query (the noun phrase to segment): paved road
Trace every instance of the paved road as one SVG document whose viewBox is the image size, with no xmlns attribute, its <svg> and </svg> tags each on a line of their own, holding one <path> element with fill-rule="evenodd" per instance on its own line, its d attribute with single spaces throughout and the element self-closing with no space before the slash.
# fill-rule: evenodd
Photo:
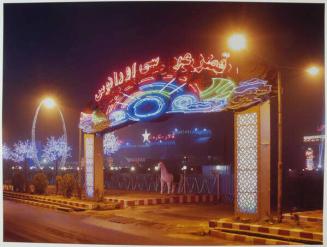
<svg viewBox="0 0 327 247">
<path fill-rule="evenodd" d="M 150 215 L 152 210 L 157 208 L 147 209 L 150 221 L 142 220 L 129 216 L 123 217 L 124 213 L 123 210 L 117 210 L 101 212 L 67 213 L 4 200 L 4 242 L 27 242 L 50 243 L 77 243 L 100 244 L 136 244 L 165 245 L 239 245 L 240 243 L 214 238 L 193 229 L 193 234 L 183 229 L 183 224 L 179 226 L 166 224 L 165 219 L 153 221 L 154 214 Z M 171 212 L 165 212 L 172 217 L 177 217 Z M 131 211 L 138 212 L 137 208 Z M 144 209 L 139 212 L 145 212 Z"/>
</svg>

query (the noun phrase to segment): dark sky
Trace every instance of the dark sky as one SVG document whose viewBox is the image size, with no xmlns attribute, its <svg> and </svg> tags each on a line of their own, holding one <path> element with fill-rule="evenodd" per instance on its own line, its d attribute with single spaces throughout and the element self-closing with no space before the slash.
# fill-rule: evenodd
<svg viewBox="0 0 327 247">
<path fill-rule="evenodd" d="M 20 139 L 29 139 L 33 117 L 36 107 L 44 95 L 53 95 L 59 102 L 67 124 L 68 141 L 73 147 L 75 160 L 77 153 L 79 112 L 93 96 L 98 87 L 112 71 L 120 70 L 134 61 L 143 62 L 155 56 L 176 56 L 187 51 L 218 54 L 226 49 L 225 41 L 227 36 L 234 31 L 241 31 L 249 35 L 249 50 L 241 56 L 245 59 L 253 60 L 253 53 L 272 64 L 291 68 L 293 70 L 282 70 L 282 76 L 285 86 L 284 129 L 286 150 L 292 154 L 287 161 L 290 167 L 298 162 L 296 155 L 301 145 L 301 139 L 304 134 L 314 134 L 317 127 L 323 123 L 324 103 L 324 90 L 323 77 L 311 79 L 300 70 L 312 62 L 323 66 L 324 56 L 324 4 L 256 3 L 187 3 L 183 2 L 139 3 L 120 2 L 122 3 L 56 3 L 4 4 L 4 72 L 3 95 L 3 131 L 4 141 L 10 145 Z M 40 140 L 51 134 L 58 136 L 61 132 L 59 115 L 51 111 L 41 110 L 37 125 L 37 135 Z"/>
</svg>

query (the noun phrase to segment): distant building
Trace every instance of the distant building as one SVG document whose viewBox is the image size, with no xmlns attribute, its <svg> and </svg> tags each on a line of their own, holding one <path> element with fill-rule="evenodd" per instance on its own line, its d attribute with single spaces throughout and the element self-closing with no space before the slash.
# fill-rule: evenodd
<svg viewBox="0 0 327 247">
<path fill-rule="evenodd" d="M 304 152 L 306 163 L 306 170 L 312 171 L 313 170 L 319 170 L 323 169 L 324 165 L 324 154 L 325 144 L 324 146 L 325 139 L 325 135 L 312 135 L 310 136 L 304 136 L 303 139 L 305 154 Z"/>
</svg>

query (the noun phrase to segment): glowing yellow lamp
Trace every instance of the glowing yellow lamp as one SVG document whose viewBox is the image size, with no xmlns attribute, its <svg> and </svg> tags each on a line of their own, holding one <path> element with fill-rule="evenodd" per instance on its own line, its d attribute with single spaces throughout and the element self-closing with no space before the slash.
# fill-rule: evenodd
<svg viewBox="0 0 327 247">
<path fill-rule="evenodd" d="M 231 50 L 239 51 L 245 49 L 247 45 L 247 43 L 245 35 L 238 33 L 237 34 L 233 34 L 228 40 L 228 45 Z"/>
<path fill-rule="evenodd" d="M 309 75 L 313 76 L 317 76 L 319 74 L 320 70 L 317 66 L 313 66 L 309 67 L 306 71 Z"/>
<path fill-rule="evenodd" d="M 55 105 L 55 101 L 51 98 L 46 98 L 43 100 L 43 104 L 48 108 L 53 108 Z"/>
</svg>

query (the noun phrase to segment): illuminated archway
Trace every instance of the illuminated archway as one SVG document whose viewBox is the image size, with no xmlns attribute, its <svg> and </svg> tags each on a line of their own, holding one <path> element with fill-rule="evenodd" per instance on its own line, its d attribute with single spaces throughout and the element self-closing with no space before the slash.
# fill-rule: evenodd
<svg viewBox="0 0 327 247">
<path fill-rule="evenodd" d="M 148 121 L 160 118 L 166 114 L 176 114 L 205 113 L 227 111 L 236 111 L 234 124 L 235 138 L 234 142 L 235 152 L 235 188 L 234 199 L 236 215 L 257 218 L 270 213 L 270 112 L 269 98 L 272 91 L 272 86 L 267 80 L 249 77 L 237 82 L 239 68 L 233 68 L 229 61 L 229 53 L 222 53 L 221 58 L 216 58 L 212 55 L 208 56 L 201 55 L 194 57 L 190 52 L 183 55 L 174 57 L 173 61 L 162 61 L 158 56 L 142 64 L 134 63 L 123 71 L 110 74 L 94 96 L 95 110 L 91 113 L 81 113 L 79 127 L 84 133 L 86 168 L 86 191 L 88 197 L 93 198 L 96 190 L 103 192 L 103 184 L 99 183 L 103 177 L 103 159 L 102 154 L 97 143 L 101 143 L 102 134 L 135 122 Z"/>
</svg>

